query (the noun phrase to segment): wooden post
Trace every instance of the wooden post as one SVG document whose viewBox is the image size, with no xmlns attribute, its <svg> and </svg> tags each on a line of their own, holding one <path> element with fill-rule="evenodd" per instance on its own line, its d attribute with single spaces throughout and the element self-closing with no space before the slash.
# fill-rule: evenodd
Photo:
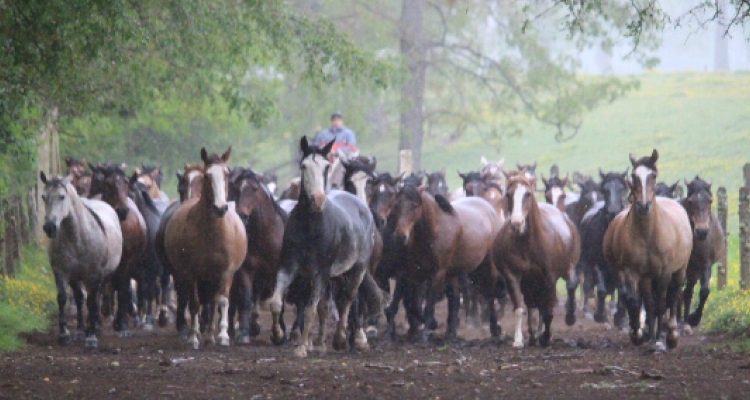
<svg viewBox="0 0 750 400">
<path fill-rule="evenodd" d="M 61 171 L 59 156 L 59 138 L 57 128 L 58 111 L 57 107 L 53 107 L 47 111 L 45 123 L 40 132 L 38 148 L 38 171 L 44 171 L 49 176 L 59 175 Z M 35 212 L 36 218 L 37 216 L 35 236 L 39 239 L 43 238 L 44 234 L 42 230 L 45 216 L 44 203 L 41 198 L 45 186 L 39 181 L 38 172 L 35 177 L 37 183 L 36 202 L 37 208 Z"/>
<path fill-rule="evenodd" d="M 405 177 L 413 173 L 413 159 L 411 150 L 400 150 L 399 155 L 399 173 L 403 173 Z"/>
<path fill-rule="evenodd" d="M 727 227 L 728 215 L 728 202 L 727 191 L 725 187 L 719 187 L 717 191 L 717 213 L 724 237 L 724 244 L 725 244 L 723 253 L 720 255 L 717 267 L 717 287 L 721 289 L 725 288 L 727 284 L 728 268 L 727 262 L 728 246 L 728 235 L 729 235 Z"/>
<path fill-rule="evenodd" d="M 740 284 L 742 290 L 750 289 L 750 163 L 746 163 L 743 169 L 745 186 L 740 188 L 739 205 L 739 225 L 740 247 Z"/>
</svg>

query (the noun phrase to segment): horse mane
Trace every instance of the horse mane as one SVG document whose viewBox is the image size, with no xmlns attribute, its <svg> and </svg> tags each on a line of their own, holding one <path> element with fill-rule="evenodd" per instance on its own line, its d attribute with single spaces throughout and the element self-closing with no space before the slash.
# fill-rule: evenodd
<svg viewBox="0 0 750 400">
<path fill-rule="evenodd" d="M 439 194 L 438 194 L 433 197 L 440 208 L 440 209 L 449 214 L 454 215 L 455 215 L 455 210 L 450 202 L 443 196 Z"/>
<path fill-rule="evenodd" d="M 524 173 L 522 173 L 523 169 L 522 171 L 517 171 L 509 173 L 508 182 L 508 188 L 515 184 L 523 184 L 528 186 L 533 187 L 530 181 Z"/>
<path fill-rule="evenodd" d="M 389 172 L 383 172 L 385 173 L 380 173 L 375 177 L 373 182 L 376 185 L 381 183 L 385 183 L 389 185 L 394 187 L 398 184 L 398 180 L 392 176 Z"/>
</svg>

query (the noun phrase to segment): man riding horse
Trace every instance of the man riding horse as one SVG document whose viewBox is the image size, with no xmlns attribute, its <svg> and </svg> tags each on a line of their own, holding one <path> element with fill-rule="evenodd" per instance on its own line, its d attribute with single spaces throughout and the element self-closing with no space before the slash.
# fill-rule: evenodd
<svg viewBox="0 0 750 400">
<path fill-rule="evenodd" d="M 336 111 L 331 116 L 331 126 L 319 132 L 313 140 L 312 145 L 316 147 L 322 147 L 335 139 L 335 143 L 330 154 L 333 155 L 344 154 L 348 156 L 358 154 L 357 147 L 356 134 L 344 125 L 342 112 Z"/>
</svg>

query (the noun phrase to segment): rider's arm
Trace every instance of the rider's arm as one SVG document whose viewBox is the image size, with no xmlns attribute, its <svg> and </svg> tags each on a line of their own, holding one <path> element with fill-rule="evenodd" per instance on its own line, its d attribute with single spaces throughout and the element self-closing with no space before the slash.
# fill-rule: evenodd
<svg viewBox="0 0 750 400">
<path fill-rule="evenodd" d="M 357 146 L 357 142 L 355 133 L 350 129 L 346 130 L 345 142 L 350 145 L 355 147 Z"/>
</svg>

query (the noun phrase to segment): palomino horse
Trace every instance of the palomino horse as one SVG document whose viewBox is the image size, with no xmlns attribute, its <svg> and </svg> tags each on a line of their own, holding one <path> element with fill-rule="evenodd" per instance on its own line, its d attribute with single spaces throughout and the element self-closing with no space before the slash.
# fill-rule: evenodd
<svg viewBox="0 0 750 400">
<path fill-rule="evenodd" d="M 683 294 L 684 320 L 688 322 L 685 329 L 689 334 L 692 328 L 700 324 L 705 304 L 710 292 L 710 282 L 713 264 L 717 262 L 724 251 L 724 234 L 717 216 L 711 209 L 712 199 L 711 180 L 705 181 L 696 176 L 692 182 L 684 181 L 687 188 L 687 197 L 681 201 L 688 214 L 693 231 L 693 246 L 686 272 L 686 284 Z M 695 312 L 690 313 L 690 309 L 694 286 L 700 280 L 699 304 Z M 679 319 L 683 314 L 678 314 Z"/>
<path fill-rule="evenodd" d="M 605 259 L 603 251 L 603 240 L 608 227 L 611 222 L 626 206 L 624 194 L 627 189 L 627 170 L 623 173 L 613 172 L 605 173 L 600 170 L 601 183 L 599 188 L 603 194 L 604 201 L 599 202 L 588 212 L 584 216 L 580 224 L 581 246 L 581 257 L 577 266 L 577 272 L 579 276 L 583 276 L 583 309 L 585 317 L 602 323 L 607 322 L 607 314 L 605 302 L 607 296 L 613 296 L 615 290 L 621 285 L 614 267 Z M 624 322 L 625 312 L 623 303 L 618 300 L 618 309 L 615 315 L 615 325 L 619 327 Z M 597 292 L 597 308 L 596 315 L 592 315 L 588 307 L 588 298 L 592 297 L 595 288 Z"/>
<path fill-rule="evenodd" d="M 127 312 L 135 313 L 136 309 L 128 310 L 129 307 L 135 308 L 133 301 L 130 284 L 132 279 L 138 278 L 138 273 L 139 260 L 146 249 L 147 243 L 147 225 L 135 202 L 129 196 L 129 179 L 118 166 L 111 165 L 104 168 L 104 181 L 102 187 L 102 200 L 114 208 L 120 221 L 122 236 L 122 254 L 119 265 L 114 273 L 110 278 L 112 292 L 117 291 L 118 305 L 113 328 L 123 336 L 128 336 Z M 111 301 L 106 301 L 105 306 L 111 305 Z"/>
<path fill-rule="evenodd" d="M 259 302 L 269 298 L 275 282 L 281 250 L 287 214 L 274 199 L 272 194 L 263 182 L 263 176 L 249 169 L 243 168 L 236 172 L 230 185 L 229 200 L 236 202 L 236 210 L 244 225 L 248 239 L 246 256 L 241 268 L 236 274 L 233 286 L 230 313 L 230 333 L 234 331 L 233 324 L 235 309 L 240 309 L 239 334 L 235 336 L 237 343 L 248 344 L 250 336 L 257 336 L 259 330 L 257 306 Z"/>
<path fill-rule="evenodd" d="M 549 345 L 551 337 L 550 327 L 553 317 L 553 310 L 557 302 L 556 281 L 561 278 L 567 281 L 568 298 L 566 308 L 566 324 L 570 326 L 575 323 L 575 291 L 577 284 L 575 268 L 580 252 L 579 236 L 575 227 L 563 212 L 549 204 L 537 202 L 534 193 L 534 187 L 522 169 L 521 173 L 510 177 L 506 195 L 510 216 L 496 237 L 493 248 L 492 262 L 506 280 L 510 297 L 517 318 L 513 346 L 520 349 L 524 346 L 522 330 L 523 315 L 528 313 L 529 346 L 536 345 L 536 338 L 534 328 L 533 308 L 538 308 L 545 329 L 539 340 L 542 346 Z M 520 304 L 523 298 L 527 310 Z"/>
<path fill-rule="evenodd" d="M 167 226 L 165 238 L 165 246 L 176 284 L 187 290 L 189 296 L 191 320 L 192 326 L 188 342 L 194 349 L 199 347 L 200 324 L 198 316 L 201 304 L 207 310 L 208 342 L 214 342 L 214 329 L 213 316 L 218 304 L 220 315 L 218 341 L 220 345 L 228 346 L 230 342 L 228 334 L 228 311 L 230 290 L 235 272 L 239 269 L 247 254 L 247 236 L 241 220 L 235 211 L 234 206 L 227 203 L 228 177 L 229 172 L 226 164 L 231 154 L 231 147 L 222 155 L 208 155 L 205 148 L 201 148 L 201 158 L 204 163 L 202 191 L 199 198 L 186 200 L 175 212 Z"/>
<path fill-rule="evenodd" d="M 393 228 L 395 241 L 403 246 L 401 278 L 417 285 L 431 279 L 431 292 L 428 296 L 425 314 L 430 318 L 432 307 L 444 290 L 447 280 L 449 287 L 446 338 L 451 339 L 456 337 L 459 320 L 459 278 L 461 274 L 477 274 L 483 278 L 474 280 L 482 284 L 481 290 L 490 305 L 494 303 L 497 274 L 490 268 L 489 257 L 493 238 L 500 228 L 500 223 L 495 212 L 487 202 L 476 198 L 462 198 L 450 203 L 441 195 L 434 196 L 428 193 L 425 187 L 416 188 L 407 184 L 397 196 L 397 201 L 388 222 Z M 491 325 L 497 324 L 493 305 L 489 307 Z M 405 306 L 418 314 L 418 308 L 407 302 L 405 297 Z"/>
<path fill-rule="evenodd" d="M 88 198 L 91 187 L 91 179 L 92 177 L 91 172 L 85 170 L 86 159 L 78 160 L 72 157 L 66 157 L 67 175 L 72 175 L 73 179 L 71 183 L 75 187 L 77 192 L 80 197 Z"/>
<path fill-rule="evenodd" d="M 71 340 L 67 325 L 65 306 L 67 301 L 66 284 L 70 285 L 76 295 L 78 306 L 78 329 L 83 331 L 84 325 L 82 307 L 83 296 L 79 285 L 83 283 L 88 293 L 88 325 L 85 330 L 86 347 L 95 349 L 98 345 L 96 334 L 100 326 L 98 297 L 103 281 L 113 273 L 119 264 L 122 252 L 122 235 L 117 214 L 109 205 L 101 201 L 87 199 L 79 197 L 75 188 L 71 185 L 72 177 L 47 179 L 44 172 L 40 172 L 40 179 L 45 185 L 43 199 L 45 203 L 46 215 L 43 229 L 50 240 L 48 244 L 48 257 L 53 271 L 58 292 L 59 320 L 59 342 L 64 345 L 69 344 Z"/>
<path fill-rule="evenodd" d="M 157 207 L 154 200 L 148 194 L 148 187 L 142 183 L 138 174 L 134 173 L 130 179 L 129 184 L 130 195 L 144 219 L 147 229 L 146 247 L 138 259 L 138 265 L 136 269 L 138 288 L 138 307 L 141 314 L 141 321 L 143 325 L 143 329 L 149 331 L 153 329 L 153 307 L 159 292 L 159 280 L 163 273 L 163 268 L 156 253 L 156 235 L 161 221 L 162 213 Z M 162 290 L 167 290 L 168 283 Z"/>
<path fill-rule="evenodd" d="M 331 278 L 339 278 L 341 285 L 336 301 L 340 316 L 333 344 L 335 349 L 347 348 L 347 327 L 350 308 L 357 295 L 359 287 L 373 260 L 374 241 L 376 229 L 372 214 L 366 204 L 350 193 L 336 190 L 326 191 L 327 170 L 330 164 L 327 157 L 333 145 L 333 141 L 320 149 L 309 146 L 307 138 L 303 136 L 300 143 L 302 154 L 300 166 L 302 174 L 300 200 L 290 215 L 285 230 L 275 289 L 270 304 L 273 319 L 272 342 L 279 344 L 284 341 L 284 332 L 280 325 L 283 299 L 290 285 L 297 276 L 301 277 L 311 289 L 305 308 L 305 325 L 295 355 L 305 357 L 310 347 L 310 331 L 316 308 L 321 315 L 320 320 L 324 322 L 328 307 L 326 302 L 321 302 Z M 361 327 L 355 334 L 355 346 L 360 349 L 367 349 L 367 339 Z M 319 346 L 325 347 L 325 323 L 320 328 Z"/>
<path fill-rule="evenodd" d="M 693 237 L 688 216 L 684 208 L 674 200 L 655 196 L 654 188 L 658 172 L 657 168 L 658 152 L 653 150 L 652 155 L 636 159 L 630 154 L 633 169 L 631 188 L 632 203 L 629 208 L 618 214 L 609 226 L 604 238 L 604 255 L 620 276 L 624 300 L 629 314 L 632 342 L 638 346 L 650 338 L 656 350 L 662 352 L 677 346 L 679 338 L 677 330 L 677 314 L 679 291 L 682 287 L 693 243 Z M 645 307 L 648 332 L 644 333 L 640 325 L 640 310 L 642 303 Z M 666 310 L 671 311 L 665 346 L 662 330 Z"/>
<path fill-rule="evenodd" d="M 545 187 L 544 193 L 546 202 L 554 206 L 564 213 L 566 212 L 566 194 L 565 189 L 568 183 L 568 176 L 562 179 L 557 176 L 553 176 L 548 179 L 546 179 L 543 174 L 541 177 Z"/>
<path fill-rule="evenodd" d="M 165 327 L 168 322 L 167 316 L 168 314 L 169 294 L 168 290 L 170 277 L 173 269 L 170 263 L 165 246 L 166 229 L 174 214 L 181 204 L 189 199 L 198 198 L 202 190 L 204 169 L 203 165 L 197 164 L 191 165 L 186 163 L 184 172 L 177 172 L 179 200 L 171 204 L 163 213 L 155 238 L 155 251 L 159 262 L 163 269 L 161 280 L 161 305 L 159 317 L 159 325 Z M 176 316 L 176 328 L 186 340 L 188 335 L 185 313 L 189 295 L 175 282 L 178 304 Z"/>
</svg>

